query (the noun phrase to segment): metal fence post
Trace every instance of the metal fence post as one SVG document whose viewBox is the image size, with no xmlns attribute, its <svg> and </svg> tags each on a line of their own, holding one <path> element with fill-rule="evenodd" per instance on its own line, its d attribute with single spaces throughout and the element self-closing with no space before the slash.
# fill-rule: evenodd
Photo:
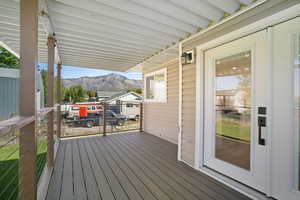
<svg viewBox="0 0 300 200">
<path fill-rule="evenodd" d="M 140 118 L 139 116 L 140 124 L 140 130 L 139 128 L 140 132 L 143 132 L 143 103 L 140 103 Z"/>
<path fill-rule="evenodd" d="M 38 0 L 21 0 L 20 3 L 20 71 L 20 116 L 34 116 L 34 121 L 20 129 L 20 146 L 19 179 L 19 185 L 20 183 L 19 191 L 21 200 L 37 200 L 37 181 L 36 150 L 36 72 L 38 48 Z"/>
<path fill-rule="evenodd" d="M 62 100 L 61 95 L 61 75 L 62 65 L 60 62 L 57 66 L 57 101 L 58 105 L 57 112 L 57 137 L 61 138 L 61 104 Z"/>
<path fill-rule="evenodd" d="M 55 38 L 49 35 L 48 40 L 48 90 L 47 103 L 47 107 L 53 108 L 54 104 L 54 71 L 55 51 Z M 53 167 L 54 165 L 54 110 L 53 110 L 48 113 L 48 122 L 47 141 L 48 145 L 47 154 L 47 163 L 49 168 Z"/>
<path fill-rule="evenodd" d="M 106 119 L 107 121 L 106 116 L 107 105 L 105 101 L 103 109 L 103 117 L 104 121 L 103 122 L 103 133 L 105 137 L 106 135 L 107 122 Z"/>
</svg>

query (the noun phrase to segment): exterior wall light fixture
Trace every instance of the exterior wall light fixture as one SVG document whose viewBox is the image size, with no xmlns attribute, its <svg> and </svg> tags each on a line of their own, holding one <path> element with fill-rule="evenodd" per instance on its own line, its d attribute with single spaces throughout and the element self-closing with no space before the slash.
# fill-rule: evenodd
<svg viewBox="0 0 300 200">
<path fill-rule="evenodd" d="M 190 64 L 194 63 L 194 51 L 192 51 L 194 50 L 182 53 L 181 58 L 181 64 L 184 65 Z"/>
</svg>

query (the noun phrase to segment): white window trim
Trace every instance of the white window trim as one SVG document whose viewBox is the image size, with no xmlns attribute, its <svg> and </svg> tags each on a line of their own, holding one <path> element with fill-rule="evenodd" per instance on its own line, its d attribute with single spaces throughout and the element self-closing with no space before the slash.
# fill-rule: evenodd
<svg viewBox="0 0 300 200">
<path fill-rule="evenodd" d="M 167 86 L 168 88 L 167 79 L 167 68 L 162 68 L 164 69 L 161 69 L 148 73 L 144 75 L 144 102 L 155 103 L 167 103 Z M 153 99 L 147 99 L 147 84 L 146 86 L 147 80 L 146 82 L 147 78 L 148 77 L 153 76 L 157 74 L 162 74 L 162 73 L 164 74 L 165 88 L 165 99 L 161 100 Z"/>
</svg>

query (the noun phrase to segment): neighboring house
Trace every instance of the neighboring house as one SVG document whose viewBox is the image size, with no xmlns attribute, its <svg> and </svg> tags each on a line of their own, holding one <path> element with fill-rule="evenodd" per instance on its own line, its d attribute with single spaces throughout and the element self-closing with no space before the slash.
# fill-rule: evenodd
<svg viewBox="0 0 300 200">
<path fill-rule="evenodd" d="M 11 118 L 12 116 L 17 115 L 19 107 L 19 70 L 15 69 L 0 68 L 0 120 Z"/>
<path fill-rule="evenodd" d="M 140 116 L 140 103 L 142 102 L 142 98 L 139 94 L 132 92 L 125 92 L 117 94 L 116 94 L 111 97 L 111 98 L 106 100 L 106 101 L 110 106 L 110 107 L 114 108 L 114 107 L 118 109 L 117 112 L 125 116 L 129 119 L 133 119 L 138 120 Z"/>
<path fill-rule="evenodd" d="M 8 119 L 12 117 L 17 115 L 19 111 L 19 71 L 18 69 L 0 68 L 0 120 Z M 38 72 L 37 77 L 37 94 L 36 101 L 37 109 L 43 108 L 44 106 L 44 90 L 43 83 L 40 72 Z"/>
<path fill-rule="evenodd" d="M 98 101 L 104 101 L 109 99 L 113 96 L 121 93 L 123 91 L 97 91 Z"/>
<path fill-rule="evenodd" d="M 221 109 L 231 109 L 241 113 L 250 109 L 251 108 L 249 104 L 248 106 L 248 98 L 247 100 L 248 95 L 247 94 L 244 90 L 240 89 L 232 89 L 228 90 L 217 90 L 216 93 L 216 106 L 217 106 Z"/>
<path fill-rule="evenodd" d="M 116 94 L 110 97 L 110 98 L 106 100 L 107 103 L 112 104 L 117 104 L 122 103 L 120 104 L 132 103 L 137 104 L 141 102 L 142 100 L 142 96 L 136 93 L 132 92 L 122 92 L 117 94 Z"/>
</svg>

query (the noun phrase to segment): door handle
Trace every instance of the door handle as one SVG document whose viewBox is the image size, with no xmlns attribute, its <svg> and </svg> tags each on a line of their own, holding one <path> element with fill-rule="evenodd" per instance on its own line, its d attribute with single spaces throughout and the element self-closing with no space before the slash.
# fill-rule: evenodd
<svg viewBox="0 0 300 200">
<path fill-rule="evenodd" d="M 262 138 L 262 132 L 261 134 L 262 128 L 262 127 L 266 127 L 266 117 L 262 116 L 258 116 L 258 143 L 261 145 L 265 145 L 265 139 Z"/>
</svg>

